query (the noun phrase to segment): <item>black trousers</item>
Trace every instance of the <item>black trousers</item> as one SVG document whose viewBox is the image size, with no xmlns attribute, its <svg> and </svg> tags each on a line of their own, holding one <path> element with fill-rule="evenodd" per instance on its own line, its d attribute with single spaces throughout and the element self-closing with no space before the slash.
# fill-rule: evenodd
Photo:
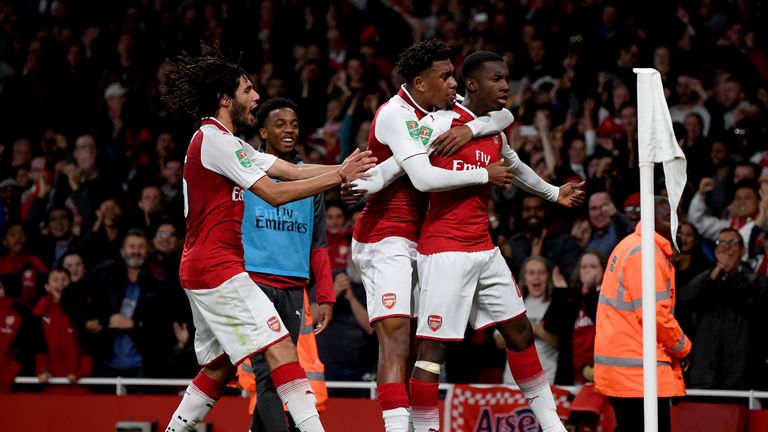
<svg viewBox="0 0 768 432">
<path fill-rule="evenodd" d="M 617 426 L 615 432 L 644 432 L 644 402 L 643 398 L 622 398 L 610 397 L 609 400 L 614 410 L 617 422 Z M 671 398 L 658 398 L 658 432 L 671 432 L 670 407 Z"/>
<path fill-rule="evenodd" d="M 287 432 L 291 430 L 284 411 L 282 402 L 271 380 L 270 369 L 262 353 L 250 357 L 256 379 L 257 402 L 252 419 L 251 432 Z M 261 289 L 273 303 L 295 346 L 296 345 L 304 315 L 304 286 L 290 289 L 280 289 L 260 284 Z"/>
</svg>

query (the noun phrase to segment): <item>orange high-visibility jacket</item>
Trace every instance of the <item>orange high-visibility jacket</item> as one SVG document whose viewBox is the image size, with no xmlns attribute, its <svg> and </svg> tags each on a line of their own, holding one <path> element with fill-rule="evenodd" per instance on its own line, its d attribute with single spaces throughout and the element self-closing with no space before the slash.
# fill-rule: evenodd
<svg viewBox="0 0 768 432">
<path fill-rule="evenodd" d="M 596 321 L 596 334 L 594 358 L 595 364 L 595 387 L 602 394 L 615 397 L 637 398 L 643 397 L 642 298 L 641 230 L 639 222 L 635 231 L 620 242 L 611 253 L 601 286 Z M 670 242 L 657 233 L 654 233 L 655 246 L 657 359 L 657 373 L 658 397 L 684 396 L 685 386 L 679 359 L 686 357 L 691 349 L 691 342 L 685 335 L 673 315 L 675 300 L 675 271 L 670 261 L 672 250 Z"/>
<path fill-rule="evenodd" d="M 297 351 L 300 364 L 305 371 L 317 401 L 316 405 L 319 413 L 325 411 L 328 398 L 328 394 L 324 374 L 324 366 L 319 357 L 310 310 L 308 296 L 305 289 L 304 296 L 304 305 L 305 317 L 304 322 L 300 328 L 300 332 L 297 343 Z M 251 395 L 249 406 L 249 414 L 253 414 L 256 402 L 256 389 L 255 378 L 249 358 L 238 366 L 238 383 L 242 389 L 248 391 Z"/>
</svg>

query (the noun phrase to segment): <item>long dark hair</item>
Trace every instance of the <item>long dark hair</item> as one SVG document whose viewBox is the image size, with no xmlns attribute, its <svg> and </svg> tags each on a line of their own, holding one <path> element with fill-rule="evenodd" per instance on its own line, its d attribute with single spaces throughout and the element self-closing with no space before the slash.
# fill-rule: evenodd
<svg viewBox="0 0 768 432">
<path fill-rule="evenodd" d="M 162 99 L 172 111 L 181 112 L 193 116 L 196 120 L 208 116 L 213 116 L 217 112 L 220 97 L 226 95 L 232 98 L 239 85 L 241 76 L 247 77 L 247 72 L 238 64 L 230 62 L 223 54 L 218 43 L 210 46 L 201 43 L 201 56 L 193 57 L 185 52 L 174 62 L 169 60 L 168 77 L 167 82 L 163 89 Z"/>
</svg>

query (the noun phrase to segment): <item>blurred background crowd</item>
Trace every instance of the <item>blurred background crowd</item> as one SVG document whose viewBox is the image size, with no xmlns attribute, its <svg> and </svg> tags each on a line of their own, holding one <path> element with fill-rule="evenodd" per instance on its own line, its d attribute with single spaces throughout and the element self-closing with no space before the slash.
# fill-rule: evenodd
<svg viewBox="0 0 768 432">
<path fill-rule="evenodd" d="M 661 73 L 678 140 L 688 159 L 688 185 L 681 208 L 681 251 L 675 255 L 677 318 L 695 345 L 687 378 L 690 387 L 731 389 L 768 388 L 768 131 L 768 73 L 767 38 L 768 2 L 759 0 L 615 1 L 585 0 L 336 0 L 321 2 L 302 0 L 186 1 L 172 0 L 0 0 L 0 232 L 3 237 L 0 271 L 0 391 L 8 390 L 15 374 L 77 378 L 83 376 L 193 377 L 196 371 L 191 316 L 177 277 L 184 232 L 182 184 L 183 157 L 195 122 L 170 114 L 160 100 L 165 76 L 164 60 L 217 41 L 250 72 L 262 99 L 287 96 L 298 104 L 302 136 L 297 150 L 307 162 L 334 164 L 357 148 L 365 148 L 372 116 L 403 82 L 392 70 L 398 54 L 415 41 L 438 37 L 452 47 L 456 67 L 473 50 L 491 50 L 504 56 L 511 72 L 509 109 L 517 116 L 509 138 L 521 158 L 552 184 L 585 179 L 589 203 L 574 211 L 564 210 L 514 188 L 494 191 L 488 227 L 523 290 L 543 365 L 556 384 L 591 382 L 595 311 L 606 257 L 639 220 L 635 67 L 654 67 Z M 328 380 L 373 379 L 377 343 L 366 317 L 364 289 L 349 257 L 351 228 L 362 207 L 345 207 L 334 191 L 327 193 L 327 231 L 337 298 L 335 320 L 317 340 Z M 502 382 L 505 356 L 493 333 L 468 330 L 465 342 L 453 346 L 444 373 L 448 382 Z M 256 130 L 243 136 L 258 148 Z"/>
</svg>

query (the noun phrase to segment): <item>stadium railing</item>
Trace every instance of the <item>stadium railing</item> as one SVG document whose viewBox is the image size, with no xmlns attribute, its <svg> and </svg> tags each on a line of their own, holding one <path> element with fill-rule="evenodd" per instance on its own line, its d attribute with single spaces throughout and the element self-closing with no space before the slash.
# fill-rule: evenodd
<svg viewBox="0 0 768 432">
<path fill-rule="evenodd" d="M 115 386 L 115 395 L 127 395 L 127 388 L 133 386 L 155 386 L 186 387 L 192 379 L 159 379 L 137 378 L 92 378 L 81 378 L 76 384 L 82 385 Z M 752 410 L 762 409 L 760 399 L 768 399 L 768 391 L 744 390 L 722 390 L 700 389 L 688 389 L 686 396 L 718 398 L 748 399 L 748 407 Z M 376 399 L 376 382 L 372 381 L 360 382 L 334 381 L 327 381 L 326 384 L 329 389 L 360 389 L 369 391 L 370 399 Z M 37 377 L 17 377 L 15 382 L 19 384 L 39 384 Z M 49 384 L 71 384 L 66 378 L 50 378 Z M 453 390 L 453 384 L 447 383 L 441 383 L 438 389 L 449 392 Z M 579 391 L 577 386 L 557 386 L 573 393 Z M 501 384 L 477 384 L 477 386 L 486 387 L 498 386 Z M 514 385 L 509 388 L 516 388 Z"/>
</svg>

